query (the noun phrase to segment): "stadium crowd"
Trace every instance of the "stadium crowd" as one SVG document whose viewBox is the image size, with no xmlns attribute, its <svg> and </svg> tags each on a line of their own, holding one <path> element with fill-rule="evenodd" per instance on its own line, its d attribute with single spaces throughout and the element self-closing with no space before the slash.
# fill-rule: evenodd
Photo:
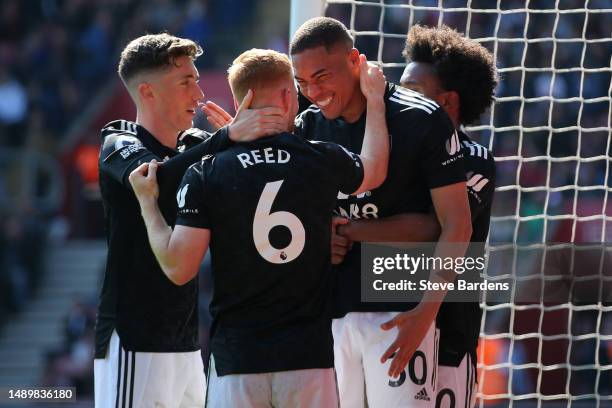
<svg viewBox="0 0 612 408">
<path fill-rule="evenodd" d="M 0 6 L 0 223 L 0 326 L 6 314 L 17 312 L 30 297 L 43 271 L 47 237 L 55 232 L 53 220 L 62 212 L 61 182 L 29 170 L 28 161 L 16 160 L 15 156 L 41 155 L 59 164 L 70 131 L 95 96 L 116 80 L 117 55 L 128 40 L 144 33 L 165 31 L 196 40 L 206 50 L 198 68 L 224 71 L 229 60 L 245 48 L 243 39 L 257 29 L 251 22 L 256 12 L 256 2 L 245 0 L 208 1 L 204 0 L 157 0 L 147 1 L 113 0 L 4 0 Z M 584 132 L 575 127 L 604 128 L 609 125 L 609 99 L 582 103 L 586 99 L 607 97 L 610 84 L 610 71 L 582 73 L 575 70 L 554 74 L 547 68 L 608 68 L 612 44 L 546 41 L 529 43 L 497 42 L 493 38 L 521 38 L 592 39 L 609 37 L 612 14 L 590 14 L 584 28 L 584 13 L 546 14 L 511 13 L 502 15 L 498 25 L 496 13 L 472 13 L 469 34 L 472 38 L 492 38 L 482 44 L 496 50 L 499 68 L 523 66 L 542 70 L 503 72 L 494 118 L 483 118 L 482 124 L 510 128 L 493 136 L 489 127 L 472 132 L 476 140 L 491 147 L 497 157 L 570 156 L 603 158 L 578 165 L 576 159 L 556 163 L 540 160 L 523 163 L 517 179 L 518 157 L 498 162 L 498 186 L 605 186 L 610 145 L 607 131 Z M 95 303 L 79 299 L 67 317 L 65 343 L 60 350 L 49 351 L 44 385 L 71 385 L 93 394 L 91 360 Z M 580 216 L 601 211 L 604 189 L 577 193 L 572 187 L 555 193 L 538 192 L 521 194 L 517 209 L 516 189 L 500 194 L 495 202 L 494 215 L 570 214 L 577 195 Z M 356 45 L 368 58 L 401 63 L 404 39 L 386 37 L 381 48 L 379 36 L 357 35 Z M 491 223 L 491 241 L 542 241 L 542 219 L 522 223 L 515 237 L 515 221 Z M 380 7 L 358 7 L 353 28 L 350 24 L 350 5 L 332 5 L 326 12 L 357 31 L 378 31 Z M 427 25 L 438 25 L 438 12 L 421 10 L 411 17 L 408 9 L 396 9 L 384 16 L 383 29 L 386 33 L 406 34 L 409 20 Z M 443 22 L 461 31 L 466 31 L 467 12 L 445 13 Z M 568 240 L 567 230 L 560 224 L 548 229 L 546 240 Z M 286 52 L 287 32 L 257 46 L 273 45 Z M 529 3 L 531 9 L 549 8 L 555 2 L 534 0 Z M 391 81 L 398 82 L 402 68 L 390 68 L 385 72 Z M 582 8 L 582 0 L 563 1 L 562 8 Z M 601 231 L 601 223 L 584 232 L 584 241 Z M 491 8 L 491 2 L 477 0 L 470 2 L 473 8 Z M 503 2 L 503 8 L 523 7 L 524 1 L 514 0 Z M 445 7 L 463 6 L 463 0 L 446 0 Z M 206 302 L 203 298 L 201 314 L 206 331 Z M 590 8 L 605 7 L 605 1 L 590 1 Z M 438 0 L 417 2 L 425 6 L 438 6 Z M 561 100 L 554 102 L 542 97 L 548 95 Z M 607 177 L 608 187 L 612 187 L 612 177 Z M 57 197 L 50 202 L 40 197 Z M 557 129 L 550 138 L 549 128 Z"/>
</svg>

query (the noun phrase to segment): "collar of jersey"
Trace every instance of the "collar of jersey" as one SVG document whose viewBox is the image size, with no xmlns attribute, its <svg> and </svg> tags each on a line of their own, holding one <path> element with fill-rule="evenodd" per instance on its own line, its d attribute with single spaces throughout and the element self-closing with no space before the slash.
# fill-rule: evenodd
<svg viewBox="0 0 612 408">
<path fill-rule="evenodd" d="M 177 150 L 168 147 L 160 143 L 147 129 L 137 123 L 138 137 L 145 147 L 146 147 L 152 152 L 162 157 L 168 156 L 171 157 L 177 154 Z"/>
</svg>

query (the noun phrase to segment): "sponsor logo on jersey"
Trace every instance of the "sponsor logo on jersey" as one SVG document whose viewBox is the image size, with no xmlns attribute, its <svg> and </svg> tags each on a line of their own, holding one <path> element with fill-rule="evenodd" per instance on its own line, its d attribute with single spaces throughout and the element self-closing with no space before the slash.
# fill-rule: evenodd
<svg viewBox="0 0 612 408">
<path fill-rule="evenodd" d="M 452 156 L 459 152 L 461 148 L 461 146 L 458 135 L 457 131 L 455 130 L 454 132 L 446 143 L 446 147 L 447 153 L 451 156 Z"/>
<path fill-rule="evenodd" d="M 415 399 L 420 400 L 430 401 L 430 397 L 429 397 L 425 387 L 424 386 L 414 397 Z"/>
<path fill-rule="evenodd" d="M 185 184 L 185 186 L 180 189 L 177 193 L 177 200 L 178 208 L 182 209 L 185 205 L 185 198 L 188 190 L 189 184 Z"/>
<path fill-rule="evenodd" d="M 338 200 L 343 200 L 347 199 L 352 196 L 343 193 L 340 191 L 339 190 L 337 197 Z M 367 191 L 354 196 L 354 197 L 358 198 L 362 198 L 371 196 L 371 191 Z"/>
<path fill-rule="evenodd" d="M 489 183 L 489 179 L 485 178 L 482 174 L 475 174 L 472 172 L 467 173 L 467 174 L 467 181 L 466 183 L 468 188 L 468 192 L 471 196 L 475 198 L 479 204 L 482 203 L 482 199 L 479 194 L 482 189 Z"/>
<path fill-rule="evenodd" d="M 467 186 L 474 190 L 475 192 L 479 192 L 489 183 L 489 179 L 485 178 L 483 175 L 479 174 L 468 173 L 468 177 Z"/>
<path fill-rule="evenodd" d="M 346 218 L 353 219 L 367 219 L 378 218 L 378 214 L 379 210 L 375 203 L 366 203 L 361 205 L 357 203 L 350 203 L 348 210 L 340 206 L 338 208 L 336 212 L 339 216 Z"/>
</svg>

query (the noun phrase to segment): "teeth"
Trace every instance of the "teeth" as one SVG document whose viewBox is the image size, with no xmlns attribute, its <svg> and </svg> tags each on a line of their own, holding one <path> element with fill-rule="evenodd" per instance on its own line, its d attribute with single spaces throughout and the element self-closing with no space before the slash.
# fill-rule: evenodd
<svg viewBox="0 0 612 408">
<path fill-rule="evenodd" d="M 332 96 L 329 97 L 323 100 L 319 101 L 318 100 L 316 104 L 320 107 L 323 108 L 327 106 L 331 102 L 332 98 Z"/>
</svg>

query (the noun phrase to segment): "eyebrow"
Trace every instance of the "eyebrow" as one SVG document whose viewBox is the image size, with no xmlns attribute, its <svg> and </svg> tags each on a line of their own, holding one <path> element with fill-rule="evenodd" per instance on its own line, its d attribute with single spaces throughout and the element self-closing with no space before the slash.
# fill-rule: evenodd
<svg viewBox="0 0 612 408">
<path fill-rule="evenodd" d="M 326 68 L 323 68 L 313 73 L 310 77 L 312 78 L 326 71 Z M 294 76 L 294 78 L 298 81 L 303 81 L 303 79 L 298 77 L 299 76 Z"/>
<path fill-rule="evenodd" d="M 187 74 L 180 77 L 181 81 L 183 79 L 188 79 L 193 78 L 197 80 L 201 79 L 200 78 L 199 73 L 197 76 L 192 74 Z"/>
</svg>

